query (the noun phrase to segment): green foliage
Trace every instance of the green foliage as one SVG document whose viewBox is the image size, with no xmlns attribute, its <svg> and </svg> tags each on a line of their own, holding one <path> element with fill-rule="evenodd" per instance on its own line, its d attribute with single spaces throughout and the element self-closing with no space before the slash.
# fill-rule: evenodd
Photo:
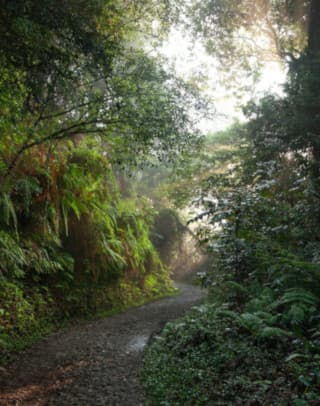
<svg viewBox="0 0 320 406">
<path fill-rule="evenodd" d="M 260 325 L 262 318 L 246 313 L 239 318 L 235 312 L 211 305 L 203 305 L 176 322 L 168 324 L 160 337 L 156 337 L 146 355 L 143 377 L 147 392 L 150 396 L 149 405 L 209 405 L 238 405 L 255 402 L 276 405 L 283 403 L 294 404 L 299 401 L 316 401 L 318 380 L 315 376 L 317 368 L 309 351 L 303 351 L 304 368 L 300 363 L 300 371 L 297 365 L 298 356 L 285 359 L 285 354 L 297 347 L 281 329 L 265 327 L 258 338 L 251 333 L 253 326 Z M 305 394 L 300 398 L 301 384 Z M 304 375 L 300 375 L 303 368 Z"/>
<path fill-rule="evenodd" d="M 234 129 L 238 137 L 233 157 L 226 158 L 218 148 L 208 157 L 219 163 L 219 155 L 226 165 L 211 166 L 204 177 L 196 158 L 193 165 L 196 186 L 183 193 L 181 202 L 191 202 L 197 214 L 192 221 L 198 224 L 198 236 L 211 255 L 212 268 L 201 275 L 203 284 L 209 289 L 209 299 L 215 304 L 202 307 L 181 320 L 166 327 L 163 334 L 151 347 L 146 357 L 145 380 L 152 404 L 185 404 L 208 405 L 268 404 L 317 405 L 320 397 L 319 362 L 320 295 L 319 240 L 320 221 L 319 206 L 320 164 L 319 133 L 319 102 L 320 98 L 319 67 L 320 56 L 319 27 L 320 6 L 318 1 L 303 2 L 231 1 L 193 2 L 189 5 L 194 31 L 204 36 L 209 50 L 226 65 L 229 74 L 236 75 L 244 69 L 254 78 L 258 65 L 252 55 L 263 57 L 252 39 L 258 31 L 266 33 L 265 43 L 274 42 L 269 49 L 290 60 L 288 80 L 281 96 L 267 95 L 260 100 L 249 103 L 244 110 L 248 120 L 246 124 Z"/>
<path fill-rule="evenodd" d="M 0 199 L 0 203 L 1 217 L 3 225 L 10 226 L 10 224 L 12 224 L 16 232 L 17 230 L 18 224 L 17 220 L 16 211 L 13 203 L 8 193 L 3 192 L 1 195 Z"/>
<path fill-rule="evenodd" d="M 7 353 L 10 340 L 18 346 L 34 333 L 39 335 L 43 326 L 50 329 L 58 319 L 75 315 L 120 309 L 172 292 L 170 279 L 150 238 L 156 212 L 149 201 L 136 198 L 130 190 L 123 190 L 121 182 L 124 176 L 119 164 L 128 166 L 140 160 L 173 160 L 179 151 L 198 146 L 199 138 L 188 112 L 191 107 L 200 112 L 204 106 L 196 90 L 166 71 L 157 60 L 146 53 L 140 45 L 152 32 L 152 22 L 159 19 L 159 35 L 163 36 L 176 16 L 173 3 L 165 1 L 100 2 L 95 0 L 83 1 L 45 1 L 41 6 L 35 1 L 10 0 L 3 5 L 0 15 L 0 134 L 0 276 L 4 294 L 1 298 L 1 347 Z M 12 318 L 7 314 L 12 306 Z"/>
<path fill-rule="evenodd" d="M 60 324 L 56 305 L 51 295 L 45 286 L 33 287 L 28 290 L 20 283 L 10 282 L 1 276 L 0 283 L 1 290 L 0 307 L 0 357 L 1 363 L 7 361 L 12 353 L 23 348 L 29 343 L 50 332 Z"/>
<path fill-rule="evenodd" d="M 52 154 L 45 170 L 39 163 L 39 156 L 33 154 L 11 181 L 11 193 L 4 193 L 2 202 L 3 220 L 0 231 L 0 265 L 2 289 L 1 304 L 1 357 L 5 358 L 11 351 L 21 347 L 32 337 L 39 337 L 43 332 L 51 329 L 61 320 L 72 316 L 119 311 L 173 291 L 167 270 L 163 267 L 158 254 L 150 239 L 150 231 L 156 213 L 148 200 L 138 200 L 133 196 L 122 197 L 110 161 L 99 152 L 100 143 L 84 141 L 75 147 L 70 145 L 65 151 L 59 149 Z M 34 163 L 28 177 L 23 176 L 30 162 Z"/>
<path fill-rule="evenodd" d="M 209 186 L 203 181 L 216 178 L 229 168 L 239 163 L 239 156 L 238 152 L 240 147 L 245 141 L 243 136 L 244 128 L 236 121 L 230 129 L 209 135 L 204 140 L 200 150 L 196 150 L 191 154 L 185 154 L 173 169 L 168 177 L 167 186 L 163 188 L 178 209 L 186 206 L 191 202 L 197 199 L 202 189 Z"/>
<path fill-rule="evenodd" d="M 1 230 L 0 235 L 0 253 L 1 273 L 3 274 L 9 272 L 15 277 L 23 275 L 23 268 L 27 262 L 26 254 L 25 252 L 11 235 Z"/>
<path fill-rule="evenodd" d="M 0 177 L 3 183 L 16 174 L 26 158 L 33 154 L 42 154 L 39 164 L 43 169 L 50 159 L 51 152 L 57 148 L 57 143 L 67 139 L 75 142 L 85 136 L 89 138 L 94 134 L 102 140 L 104 151 L 116 162 L 135 162 L 142 157 L 158 156 L 162 160 L 176 158 L 178 150 L 192 149 L 198 142 L 199 135 L 192 125 L 189 110 L 203 111 L 204 104 L 200 99 L 197 90 L 165 71 L 156 59 L 149 56 L 132 41 L 132 37 L 136 37 L 142 25 L 147 32 L 153 18 L 167 17 L 174 6 L 170 3 L 149 1 L 142 4 L 148 9 L 142 11 L 140 0 L 133 1 L 129 8 L 125 2 L 105 3 L 94 0 L 83 2 L 64 2 L 56 6 L 54 1 L 48 1 L 40 8 L 34 0 L 25 5 L 18 1 L 13 0 L 5 3 L 0 17 L 4 40 L 0 41 L 1 105 L 3 119 L 0 124 L 1 133 L 0 154 Z M 20 179 L 20 188 L 30 195 L 30 185 Z"/>
<path fill-rule="evenodd" d="M 253 2 L 249 0 L 205 0 L 207 1 L 193 0 L 185 5 L 185 12 L 188 17 L 187 24 L 194 34 L 198 41 L 202 40 L 208 52 L 212 54 L 221 64 L 220 69 L 224 79 L 228 81 L 229 86 L 236 83 L 239 88 L 247 91 L 254 86 L 256 80 L 264 63 L 277 60 L 286 62 L 292 58 L 292 61 L 305 48 L 307 41 L 307 35 L 311 1 L 299 1 L 295 0 L 289 1 L 280 0 L 271 2 L 267 0 Z M 262 41 L 257 41 L 258 36 Z M 246 75 L 246 80 L 242 79 Z"/>
<path fill-rule="evenodd" d="M 216 148 L 212 155 L 219 164 L 204 176 L 200 166 L 196 176 L 203 176 L 198 186 L 192 186 L 184 195 L 191 200 L 197 214 L 192 221 L 198 225 L 198 236 L 211 255 L 211 268 L 201 275 L 202 284 L 209 288 L 209 299 L 216 304 L 199 310 L 165 329 L 163 335 L 151 348 L 146 358 L 145 381 L 153 404 L 241 404 L 254 402 L 272 404 L 315 404 L 319 401 L 320 385 L 318 374 L 319 351 L 320 271 L 318 258 L 319 224 L 319 206 L 317 188 L 319 180 L 319 160 L 315 138 L 318 131 L 315 117 L 303 122 L 304 129 L 287 119 L 295 107 L 301 115 L 301 98 L 297 94 L 295 78 L 288 86 L 288 96 L 277 99 L 272 97 L 263 99 L 259 105 L 249 106 L 251 120 L 238 129 L 239 137 L 233 158 L 223 158 L 225 152 Z M 214 315 L 215 323 L 207 324 L 207 313 Z M 303 85 L 310 92 L 310 75 L 307 81 L 302 80 Z M 225 165 L 219 163 L 219 153 Z M 315 107 L 316 97 L 310 105 Z M 231 353 L 231 361 L 226 357 Z M 310 135 L 305 134 L 310 128 Z"/>
</svg>

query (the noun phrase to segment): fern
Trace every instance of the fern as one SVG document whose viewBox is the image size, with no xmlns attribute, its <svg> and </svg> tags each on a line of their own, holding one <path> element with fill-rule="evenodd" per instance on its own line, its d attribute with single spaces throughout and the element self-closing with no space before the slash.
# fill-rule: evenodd
<svg viewBox="0 0 320 406">
<path fill-rule="evenodd" d="M 278 316 L 273 314 L 269 312 L 263 311 L 258 311 L 254 313 L 254 314 L 261 319 L 266 323 L 269 325 L 274 325 L 278 320 Z"/>
<path fill-rule="evenodd" d="M 22 248 L 14 238 L 9 234 L 4 231 L 0 230 L 0 271 L 5 274 L 8 273 L 15 277 L 20 277 L 24 276 L 24 268 L 28 263 L 26 254 L 26 250 Z"/>
<path fill-rule="evenodd" d="M 126 266 L 126 261 L 124 257 L 120 254 L 120 252 L 123 248 L 121 242 L 117 240 L 107 240 L 106 236 L 103 233 L 101 236 L 101 244 L 102 252 L 103 252 L 110 258 L 112 262 L 120 268 L 122 268 L 125 264 Z"/>
<path fill-rule="evenodd" d="M 68 191 L 69 192 L 65 192 L 61 200 L 61 209 L 63 222 L 66 236 L 70 235 L 69 234 L 69 226 L 68 228 L 69 214 L 71 212 L 73 212 L 78 220 L 80 220 L 81 213 L 86 212 L 87 208 L 76 199 L 73 193 Z"/>
<path fill-rule="evenodd" d="M 33 269 L 38 274 L 48 274 L 56 272 L 64 269 L 63 264 L 58 261 L 51 258 L 47 249 L 42 247 L 38 247 L 36 248 L 34 247 L 28 251 L 28 267 Z"/>
<path fill-rule="evenodd" d="M 287 313 L 286 312 L 286 317 L 290 322 L 291 324 L 295 325 L 299 325 L 306 319 L 306 315 L 308 311 L 308 307 L 300 303 L 298 304 L 297 305 L 296 303 L 291 305 Z"/>
<path fill-rule="evenodd" d="M 16 233 L 18 233 L 18 224 L 16 212 L 14 205 L 9 194 L 4 192 L 0 195 L 0 210 L 1 218 L 6 225 L 13 225 Z"/>
<path fill-rule="evenodd" d="M 286 291 L 272 306 L 273 308 L 277 308 L 281 305 L 292 304 L 296 303 L 303 304 L 307 306 L 315 306 L 317 305 L 319 301 L 317 297 L 311 292 L 304 289 L 298 288 L 291 288 Z"/>
<path fill-rule="evenodd" d="M 251 333 L 256 334 L 265 326 L 265 324 L 264 320 L 257 315 L 253 313 L 242 313 L 239 318 L 238 320 L 240 325 L 251 332 Z"/>
<path fill-rule="evenodd" d="M 280 337 L 287 337 L 292 335 L 291 333 L 283 329 L 277 327 L 265 326 L 259 331 L 258 335 L 260 338 L 271 339 L 277 338 Z"/>
<path fill-rule="evenodd" d="M 228 289 L 231 294 L 235 294 L 243 296 L 249 297 L 249 290 L 244 285 L 234 281 L 229 280 L 231 281 L 226 281 L 225 284 L 226 288 Z"/>
<path fill-rule="evenodd" d="M 236 312 L 231 310 L 220 308 L 217 309 L 217 314 L 220 316 L 233 319 L 239 321 L 240 316 L 239 313 Z"/>
<path fill-rule="evenodd" d="M 308 320 L 311 314 L 315 312 L 319 303 L 319 299 L 311 292 L 301 288 L 293 288 L 288 290 L 271 306 L 273 309 L 277 309 L 280 307 L 284 307 L 284 311 L 282 313 L 282 317 L 285 322 L 288 322 L 293 325 L 300 325 L 304 322 Z"/>
<path fill-rule="evenodd" d="M 33 196 L 38 194 L 41 193 L 42 189 L 41 187 L 38 179 L 34 177 L 26 177 L 18 180 L 15 186 L 15 190 L 17 193 L 20 199 L 20 203 L 19 203 L 23 208 L 27 215 L 29 214 Z"/>
</svg>

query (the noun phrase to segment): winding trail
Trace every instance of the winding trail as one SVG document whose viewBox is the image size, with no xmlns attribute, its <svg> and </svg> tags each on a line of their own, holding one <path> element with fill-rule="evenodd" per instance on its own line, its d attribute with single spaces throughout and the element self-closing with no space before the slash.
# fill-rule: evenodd
<svg viewBox="0 0 320 406">
<path fill-rule="evenodd" d="M 139 374 L 142 364 L 143 351 L 151 336 L 161 331 L 165 323 L 180 316 L 187 310 L 201 300 L 204 294 L 199 287 L 182 283 L 176 283 L 182 293 L 178 296 L 162 299 L 111 317 L 91 322 L 85 322 L 63 329 L 34 345 L 21 354 L 20 358 L 0 376 L 0 406 L 7 406 L 123 406 L 137 406 L 145 404 L 143 390 L 139 381 Z"/>
</svg>

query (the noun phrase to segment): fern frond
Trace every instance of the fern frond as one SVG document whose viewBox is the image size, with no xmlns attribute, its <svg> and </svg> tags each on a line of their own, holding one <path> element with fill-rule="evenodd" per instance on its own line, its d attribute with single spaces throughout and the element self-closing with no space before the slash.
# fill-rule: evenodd
<svg viewBox="0 0 320 406">
<path fill-rule="evenodd" d="M 260 332 L 259 330 L 258 336 L 262 338 L 269 339 L 271 339 L 281 337 L 286 337 L 291 336 L 291 333 L 283 329 L 276 327 L 264 326 Z"/>
<path fill-rule="evenodd" d="M 14 205 L 10 196 L 8 193 L 2 193 L 0 196 L 0 211 L 1 217 L 6 225 L 10 225 L 12 223 L 17 234 L 18 232 L 18 224 L 16 212 Z"/>
</svg>

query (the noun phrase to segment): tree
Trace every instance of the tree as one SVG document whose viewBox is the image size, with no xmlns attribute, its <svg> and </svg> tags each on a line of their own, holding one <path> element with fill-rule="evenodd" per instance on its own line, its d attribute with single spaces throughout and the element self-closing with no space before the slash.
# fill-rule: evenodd
<svg viewBox="0 0 320 406">
<path fill-rule="evenodd" d="M 58 318 L 81 312 L 95 311 L 99 307 L 127 306 L 172 290 L 169 277 L 150 238 L 155 213 L 148 199 L 136 198 L 128 189 L 123 194 L 115 176 L 117 165 L 148 158 L 173 159 L 181 149 L 189 148 L 198 143 L 198 134 L 194 133 L 188 109 L 199 102 L 197 91 L 163 69 L 159 61 L 149 56 L 140 46 L 139 38 L 142 30 L 144 38 L 151 33 L 151 23 L 154 18 L 164 18 L 163 31 L 167 29 L 171 2 L 148 0 L 123 1 L 93 0 L 84 1 L 46 0 L 40 4 L 36 1 L 0 0 L 0 226 L 0 331 L 0 358 L 25 336 L 40 332 L 42 325 L 49 326 Z"/>
<path fill-rule="evenodd" d="M 195 0 L 187 10 L 192 26 L 193 32 L 204 38 L 208 51 L 213 53 L 229 66 L 235 63 L 237 67 L 239 62 L 234 59 L 239 56 L 243 64 L 249 63 L 250 58 L 261 58 L 265 60 L 284 58 L 291 53 L 294 57 L 302 51 L 306 44 L 307 25 L 310 3 L 298 0 L 288 1 L 280 0 L 276 1 L 264 0 L 255 1 L 247 0 L 236 1 L 232 0 L 217 0 L 199 1 Z"/>
<path fill-rule="evenodd" d="M 250 48 L 250 37 L 237 41 L 240 34 L 250 34 L 270 23 L 279 46 L 279 55 L 288 59 L 288 79 L 282 95 L 268 95 L 261 99 L 250 102 L 244 109 L 248 119 L 241 127 L 233 128 L 236 137 L 225 134 L 223 138 L 229 144 L 229 159 L 217 144 L 211 155 L 219 165 L 219 154 L 224 165 L 219 167 L 200 165 L 195 161 L 193 178 L 198 185 L 190 191 L 198 205 L 194 221 L 199 221 L 199 235 L 211 255 L 211 268 L 200 277 L 208 287 L 213 305 L 202 306 L 199 312 L 175 323 L 164 332 L 162 339 L 151 349 L 152 357 L 147 358 L 147 386 L 156 400 L 163 399 L 169 402 L 178 399 L 183 403 L 188 403 L 192 397 L 204 404 L 241 404 L 253 402 L 272 404 L 316 404 L 319 400 L 319 331 L 320 288 L 320 214 L 319 205 L 320 85 L 320 1 L 311 0 L 304 9 L 304 2 L 292 1 L 210 1 L 196 2 L 195 19 L 200 24 L 194 28 L 203 34 L 220 60 L 232 64 L 232 59 L 241 58 L 242 67 L 251 55 L 244 52 L 252 50 L 257 58 L 255 47 Z M 294 8 L 302 10 L 297 19 L 301 32 L 294 41 L 300 48 L 287 41 L 294 33 L 294 23 L 289 30 L 286 19 Z M 270 388 L 251 384 L 267 379 L 270 370 Z M 263 361 L 271 357 L 260 370 L 254 366 L 261 353 Z M 223 390 L 212 391 L 220 382 L 227 383 Z M 190 381 L 198 383 L 195 390 L 189 391 Z M 276 394 L 277 381 L 282 379 L 280 393 Z M 179 381 L 182 371 L 186 371 L 183 380 Z M 217 338 L 217 332 L 222 332 L 221 339 Z M 235 71 L 240 67 L 236 59 Z M 229 365 L 236 365 L 236 373 Z M 244 348 L 249 343 L 250 351 Z M 247 378 L 253 373 L 254 379 Z"/>
<path fill-rule="evenodd" d="M 18 1 L 6 2 L 0 15 L 5 39 L 0 45 L 2 105 L 4 120 L 1 125 L 1 163 L 0 168 L 2 179 L 8 177 L 26 152 L 41 145 L 53 145 L 62 140 L 71 139 L 75 140 L 89 134 L 99 135 L 104 141 L 104 147 L 109 155 L 111 150 L 124 152 L 131 148 L 135 156 L 148 153 L 166 156 L 165 151 L 183 148 L 196 140 L 188 114 L 189 108 L 199 106 L 199 99 L 195 90 L 168 74 L 150 57 L 139 50 L 132 39 L 138 35 L 140 26 L 146 26 L 152 17 L 159 18 L 167 15 L 172 3 L 147 1 L 134 1 L 127 10 L 125 2 L 102 2 L 94 0 L 87 2 L 58 2 L 50 0 L 41 5 L 32 1 L 25 4 Z M 145 19 L 142 23 L 143 11 Z"/>
<path fill-rule="evenodd" d="M 221 60 L 224 66 L 231 66 L 232 73 L 246 71 L 252 74 L 263 59 L 270 59 L 270 52 L 288 64 L 288 81 L 285 87 L 286 97 L 269 96 L 260 103 L 253 103 L 245 108 L 251 121 L 251 131 L 259 155 L 259 149 L 266 157 L 266 148 L 272 155 L 288 152 L 309 155 L 308 164 L 316 192 L 319 186 L 320 170 L 319 120 L 320 90 L 319 74 L 320 64 L 320 5 L 314 0 L 305 2 L 300 0 L 288 1 L 281 0 L 277 1 L 262 0 L 255 2 L 244 0 L 237 2 L 232 0 L 224 1 L 215 0 L 202 2 L 193 1 L 191 8 L 194 31 L 206 41 L 208 50 Z M 257 145 L 262 142 L 265 144 L 263 149 Z"/>
</svg>

